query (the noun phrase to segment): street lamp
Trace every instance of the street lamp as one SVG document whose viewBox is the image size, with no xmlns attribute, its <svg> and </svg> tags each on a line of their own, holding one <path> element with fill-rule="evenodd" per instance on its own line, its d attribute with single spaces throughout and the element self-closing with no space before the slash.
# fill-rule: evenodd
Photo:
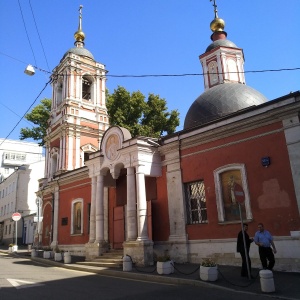
<svg viewBox="0 0 300 300">
<path fill-rule="evenodd" d="M 24 72 L 26 74 L 30 76 L 34 75 L 35 73 L 34 67 L 33 66 L 29 64 L 26 68 Z"/>
</svg>

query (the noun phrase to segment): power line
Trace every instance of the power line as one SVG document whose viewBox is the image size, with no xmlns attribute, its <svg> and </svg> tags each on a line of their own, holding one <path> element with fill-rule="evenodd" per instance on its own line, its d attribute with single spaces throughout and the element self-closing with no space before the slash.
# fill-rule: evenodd
<svg viewBox="0 0 300 300">
<path fill-rule="evenodd" d="M 22 117 L 19 115 L 14 111 L 4 104 L 0 102 L 0 104 L 10 111 L 11 112 L 20 118 Z M 26 120 L 25 120 L 33 129 L 34 127 L 31 123 Z"/>
<path fill-rule="evenodd" d="M 292 71 L 296 71 L 300 70 L 300 67 L 297 67 L 293 68 L 288 68 L 272 69 L 256 70 L 242 71 L 244 72 L 239 71 L 231 72 L 200 73 L 194 73 L 172 74 L 144 74 L 138 75 L 130 74 L 132 75 L 126 74 L 122 74 L 120 75 L 116 74 L 96 75 L 92 75 L 95 77 L 106 77 L 127 78 L 134 78 L 155 77 L 177 77 L 198 76 L 203 76 L 207 74 L 221 74 L 238 73 L 242 74 L 251 73 L 258 73 L 275 72 Z M 32 66 L 36 69 L 40 71 L 58 76 L 71 76 L 72 75 L 63 74 L 56 74 L 40 68 L 36 66 Z M 27 65 L 29 64 L 0 51 L 0 55 L 6 56 L 10 58 L 25 64 Z M 74 76 L 83 76 L 80 74 L 72 74 L 73 77 Z"/>
<path fill-rule="evenodd" d="M 36 30 L 38 34 L 39 39 L 43 52 L 46 62 L 48 69 L 49 72 L 50 70 L 47 59 L 43 45 L 38 29 L 34 14 L 31 3 L 31 1 L 29 0 L 29 2 L 33 18 L 35 24 Z"/>
<path fill-rule="evenodd" d="M 29 43 L 34 59 L 36 66 L 37 64 L 34 52 L 30 41 L 26 26 L 23 14 L 21 5 L 19 0 L 18 1 L 18 2 L 22 18 L 23 22 L 23 23 L 27 37 Z"/>
<path fill-rule="evenodd" d="M 273 72 L 292 71 L 300 70 L 300 67 L 296 68 L 289 68 L 275 69 L 257 70 L 253 70 L 241 72 L 240 71 L 232 72 L 225 72 L 205 73 L 196 73 L 176 74 L 154 74 L 134 75 L 110 75 L 108 74 L 104 76 L 108 77 L 119 77 L 126 78 L 126 77 L 130 78 L 134 78 L 153 77 L 175 77 L 194 76 L 203 76 L 209 74 L 220 74 L 239 73 L 243 74 L 248 73 L 256 73 Z M 61 76 L 65 76 L 63 73 L 63 75 L 59 74 Z M 78 76 L 83 76 L 81 75 L 75 75 Z M 104 75 L 97 75 L 99 76 L 103 76 Z"/>
<path fill-rule="evenodd" d="M 0 147 L 15 129 L 31 108 L 35 103 L 39 97 L 46 88 L 51 81 L 50 79 L 45 85 L 43 89 L 40 92 L 33 102 L 29 107 L 24 114 L 13 128 L 9 133 L 3 140 L 0 145 Z"/>
</svg>

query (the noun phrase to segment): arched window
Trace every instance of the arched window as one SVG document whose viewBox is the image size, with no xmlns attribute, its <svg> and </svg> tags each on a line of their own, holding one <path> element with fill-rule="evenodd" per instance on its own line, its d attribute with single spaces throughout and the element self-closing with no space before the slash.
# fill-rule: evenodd
<svg viewBox="0 0 300 300">
<path fill-rule="evenodd" d="M 81 151 L 82 166 L 83 166 L 85 162 L 89 159 L 89 155 L 94 152 L 98 151 L 98 148 L 93 145 L 89 143 L 90 144 L 86 144 L 81 147 L 82 153 Z"/>
<path fill-rule="evenodd" d="M 214 61 L 213 61 L 208 64 L 209 80 L 211 85 L 217 84 L 218 82 L 218 74 L 217 63 Z"/>
<path fill-rule="evenodd" d="M 235 185 L 241 186 L 244 192 L 245 197 L 245 201 L 240 205 L 242 213 L 243 219 L 252 220 L 252 215 L 250 203 L 250 198 L 247 181 L 245 166 L 244 164 L 232 164 L 216 169 L 214 172 L 215 185 L 216 193 L 216 197 L 218 212 L 218 216 L 219 222 L 227 222 L 240 221 L 239 207 L 239 203 L 236 198 L 234 191 Z"/>
<path fill-rule="evenodd" d="M 56 96 L 56 103 L 58 107 L 61 104 L 63 95 L 63 85 L 62 81 L 58 81 L 57 83 Z"/>
<path fill-rule="evenodd" d="M 232 59 L 228 59 L 227 62 L 227 68 L 229 73 L 228 74 L 228 79 L 231 81 L 237 82 L 239 81 L 239 77 L 238 72 L 237 65 L 236 61 Z"/>
</svg>

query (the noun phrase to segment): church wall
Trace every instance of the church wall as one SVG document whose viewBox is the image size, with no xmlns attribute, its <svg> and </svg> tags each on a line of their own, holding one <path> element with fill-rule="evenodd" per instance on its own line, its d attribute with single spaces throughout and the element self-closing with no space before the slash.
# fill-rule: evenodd
<svg viewBox="0 0 300 300">
<path fill-rule="evenodd" d="M 81 140 L 80 138 L 81 146 L 83 146 L 87 144 L 91 144 L 96 147 L 98 148 L 98 138 L 93 138 L 89 136 L 83 135 L 81 135 Z"/>
<path fill-rule="evenodd" d="M 167 241 L 169 237 L 170 233 L 169 217 L 168 210 L 168 199 L 166 185 L 167 187 L 166 178 L 166 167 L 162 167 L 162 176 L 156 179 L 157 185 L 157 199 L 152 201 L 152 222 L 153 240 L 154 242 L 159 241 Z"/>
<path fill-rule="evenodd" d="M 89 236 L 88 232 L 89 228 L 88 213 L 88 205 L 91 201 L 91 183 L 90 178 L 86 178 L 81 180 L 75 180 L 70 184 L 61 185 L 59 195 L 59 206 L 58 221 L 59 225 L 58 238 L 58 245 L 83 244 L 88 242 Z M 72 202 L 75 200 L 82 200 L 82 208 L 81 212 L 83 216 L 82 229 L 82 233 L 75 234 L 71 234 L 72 218 Z M 67 225 L 62 225 L 62 219 L 68 218 Z"/>
<path fill-rule="evenodd" d="M 299 218 L 288 155 L 284 134 L 282 131 L 268 135 L 262 135 L 279 127 L 279 123 L 266 126 L 212 142 L 182 150 L 181 166 L 182 170 L 183 183 L 192 182 L 200 179 L 205 181 L 205 191 L 207 203 L 208 224 L 187 225 L 187 232 L 190 240 L 199 239 L 207 239 L 230 238 L 235 237 L 240 225 L 218 221 L 218 211 L 216 203 L 216 190 L 213 171 L 220 167 L 236 163 L 245 165 L 249 191 L 250 195 L 250 205 L 253 217 L 252 223 L 249 227 L 249 231 L 252 235 L 256 231 L 258 222 L 263 222 L 266 229 L 270 230 L 273 235 L 290 235 L 290 231 L 295 230 L 300 227 Z M 270 166 L 264 168 L 261 164 L 261 157 L 269 156 L 271 160 Z M 233 141 L 237 142 L 231 145 L 223 146 Z M 251 138 L 245 142 L 241 140 L 246 138 Z M 186 154 L 196 153 L 187 157 Z"/>
</svg>

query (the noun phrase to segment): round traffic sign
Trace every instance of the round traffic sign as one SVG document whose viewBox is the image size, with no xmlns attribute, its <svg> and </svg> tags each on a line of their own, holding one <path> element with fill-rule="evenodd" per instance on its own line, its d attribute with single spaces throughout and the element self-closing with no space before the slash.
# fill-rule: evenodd
<svg viewBox="0 0 300 300">
<path fill-rule="evenodd" d="M 236 201 L 242 204 L 245 200 L 245 195 L 243 189 L 239 184 L 235 184 L 234 189 L 234 193 Z"/>
<path fill-rule="evenodd" d="M 15 221 L 17 221 L 21 219 L 21 214 L 17 212 L 12 214 L 12 219 Z"/>
</svg>

